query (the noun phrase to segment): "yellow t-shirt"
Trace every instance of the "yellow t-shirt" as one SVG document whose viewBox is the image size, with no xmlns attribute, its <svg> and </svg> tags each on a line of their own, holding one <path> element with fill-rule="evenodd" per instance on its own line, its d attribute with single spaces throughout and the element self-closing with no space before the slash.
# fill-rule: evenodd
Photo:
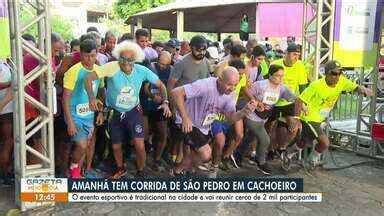
<svg viewBox="0 0 384 216">
<path fill-rule="evenodd" d="M 92 71 L 90 71 L 86 69 L 82 66 L 81 61 L 73 66 L 66 72 L 64 73 L 63 86 L 65 88 L 72 91 L 74 90 L 76 83 L 79 77 L 79 72 L 82 71 L 91 72 L 95 72 L 98 74 L 100 71 L 100 66 L 99 66 L 95 64 Z M 104 82 L 101 80 L 99 87 L 99 88 L 103 88 L 104 86 Z"/>
<path fill-rule="evenodd" d="M 273 61 L 271 64 L 283 66 L 284 67 L 284 71 L 283 84 L 288 87 L 288 88 L 291 92 L 297 96 L 300 94 L 299 89 L 299 85 L 304 85 L 308 83 L 308 75 L 306 71 L 306 69 L 302 61 L 299 60 L 294 64 L 290 67 L 284 65 L 283 59 L 278 59 L 280 60 Z M 279 100 L 279 102 L 275 105 L 278 106 L 284 106 L 291 103 L 284 100 Z"/>
<path fill-rule="evenodd" d="M 335 87 L 329 87 L 326 83 L 325 78 L 320 79 L 315 81 L 308 86 L 299 97 L 306 105 L 308 109 L 307 115 L 302 114 L 301 119 L 305 121 L 319 122 L 323 122 L 328 116 L 333 107 L 337 101 L 339 97 L 342 92 L 351 92 L 355 90 L 358 86 L 357 84 L 342 75 L 339 80 Z"/>
<path fill-rule="evenodd" d="M 120 65 L 119 67 L 118 61 L 111 61 L 113 62 L 109 62 L 101 66 L 100 67 L 98 71 L 96 72 L 99 78 L 108 77 L 110 77 L 118 71 L 120 70 Z"/>
<path fill-rule="evenodd" d="M 248 82 L 246 74 L 242 74 L 241 76 L 240 74 L 240 79 L 238 83 L 235 88 L 235 101 L 237 101 L 239 97 L 241 89 L 247 86 L 247 82 Z"/>
</svg>

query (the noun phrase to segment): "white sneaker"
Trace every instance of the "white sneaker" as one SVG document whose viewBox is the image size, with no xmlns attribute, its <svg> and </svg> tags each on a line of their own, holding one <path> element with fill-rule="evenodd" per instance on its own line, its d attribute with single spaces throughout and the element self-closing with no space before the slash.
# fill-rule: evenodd
<svg viewBox="0 0 384 216">
<path fill-rule="evenodd" d="M 235 168 L 239 168 L 239 167 L 234 156 L 233 155 L 232 153 L 230 156 L 231 161 L 233 164 Z"/>
<path fill-rule="evenodd" d="M 315 154 L 314 151 L 312 151 L 308 158 L 307 162 L 308 164 L 311 168 L 315 168 L 317 166 L 321 165 L 321 154 Z"/>
</svg>

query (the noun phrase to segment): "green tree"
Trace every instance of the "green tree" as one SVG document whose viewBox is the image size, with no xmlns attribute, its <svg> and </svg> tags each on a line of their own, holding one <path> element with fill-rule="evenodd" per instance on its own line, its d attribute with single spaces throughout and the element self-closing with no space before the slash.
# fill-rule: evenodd
<svg viewBox="0 0 384 216">
<path fill-rule="evenodd" d="M 74 25 L 71 21 L 60 16 L 52 16 L 51 19 L 51 24 L 52 32 L 55 32 L 61 35 L 64 40 L 72 40 L 74 37 L 73 29 Z"/>
<path fill-rule="evenodd" d="M 114 10 L 118 16 L 120 18 L 125 20 L 129 18 L 130 16 L 139 12 L 147 10 L 151 8 L 157 7 L 164 4 L 171 2 L 173 0 L 118 0 L 114 5 Z"/>
<path fill-rule="evenodd" d="M 55 15 L 51 17 L 51 31 L 60 34 L 64 40 L 70 40 L 74 38 L 73 28 L 74 26 L 73 22 L 65 18 L 60 16 Z M 24 25 L 32 20 L 32 19 L 35 15 L 30 8 L 26 7 L 23 7 L 21 13 L 21 21 L 22 25 Z M 26 32 L 36 37 L 37 35 L 37 24 L 33 24 Z"/>
</svg>

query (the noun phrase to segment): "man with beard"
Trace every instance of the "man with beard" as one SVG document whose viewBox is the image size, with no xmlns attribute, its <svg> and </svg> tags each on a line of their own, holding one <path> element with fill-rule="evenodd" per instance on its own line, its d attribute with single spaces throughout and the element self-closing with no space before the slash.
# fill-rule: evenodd
<svg viewBox="0 0 384 216">
<path fill-rule="evenodd" d="M 181 60 L 175 64 L 171 72 L 167 85 L 168 92 L 170 92 L 176 87 L 188 84 L 200 79 L 208 78 L 210 74 L 209 65 L 209 61 L 205 56 L 207 48 L 207 42 L 205 38 L 201 35 L 197 35 L 192 38 L 190 42 L 191 52 L 188 54 Z M 181 162 L 181 156 L 183 151 L 181 144 L 182 140 L 174 140 L 174 146 L 171 151 L 172 159 L 175 163 L 177 155 L 179 155 L 177 162 Z"/>
</svg>

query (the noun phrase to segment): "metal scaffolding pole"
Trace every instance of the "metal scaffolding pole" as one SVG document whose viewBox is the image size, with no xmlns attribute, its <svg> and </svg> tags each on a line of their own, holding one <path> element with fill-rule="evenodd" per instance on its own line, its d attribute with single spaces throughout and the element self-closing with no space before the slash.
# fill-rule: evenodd
<svg viewBox="0 0 384 216">
<path fill-rule="evenodd" d="M 22 178 L 35 177 L 54 177 L 54 150 L 53 117 L 53 75 L 51 69 L 51 32 L 50 25 L 49 4 L 48 0 L 30 0 L 25 2 L 17 0 L 8 0 L 8 5 L 10 25 L 10 32 L 12 51 L 12 59 L 14 66 L 15 75 L 12 80 L 14 96 L 14 138 L 15 184 L 15 196 L 16 204 L 24 211 L 39 206 L 43 204 L 21 202 L 20 197 L 20 184 Z M 28 75 L 24 75 L 23 66 L 23 50 L 24 50 L 39 60 L 38 70 L 32 70 Z M 32 47 L 21 37 L 23 33 L 33 26 L 37 26 L 38 30 L 37 35 L 38 47 Z M 40 101 L 35 100 L 25 93 L 24 89 L 30 82 L 38 79 L 40 86 Z M 27 124 L 25 121 L 25 100 L 39 110 L 39 116 L 33 121 Z M 41 141 L 43 148 L 43 152 L 36 151 L 33 146 L 29 146 L 28 137 L 38 133 L 39 131 L 41 135 Z M 23 26 L 20 19 L 21 15 L 21 8 L 27 8 L 35 16 L 28 23 Z M 30 156 L 34 156 L 40 159 L 39 163 L 36 165 L 27 164 L 27 151 Z M 52 203 L 47 204 L 52 206 Z"/>
<path fill-rule="evenodd" d="M 314 65 L 315 73 L 314 77 L 317 79 L 318 78 L 320 65 L 327 61 L 332 59 L 333 47 L 333 31 L 334 27 L 335 5 L 335 0 L 304 0 L 303 17 L 303 24 L 302 53 L 304 60 L 314 56 Z M 314 14 L 313 18 L 308 20 L 307 14 L 309 10 L 312 10 Z M 314 24 L 316 24 L 315 28 L 311 29 Z"/>
<path fill-rule="evenodd" d="M 365 74 L 361 71 L 360 80 L 361 84 L 368 86 L 373 90 L 373 96 L 371 97 L 363 98 L 363 96 L 359 96 L 359 102 L 357 124 L 356 132 L 359 137 L 365 137 L 371 141 L 368 143 L 362 143 L 358 142 L 354 150 L 362 154 L 374 157 L 380 158 L 384 158 L 384 147 L 379 143 L 375 142 L 371 140 L 371 130 L 372 124 L 378 122 L 382 122 L 383 111 L 384 107 L 384 98 L 380 98 L 377 91 L 383 91 L 378 88 L 379 74 L 379 70 L 380 60 L 382 56 L 380 51 L 384 48 L 382 38 L 384 35 L 383 29 L 384 27 L 384 11 L 381 11 L 379 20 L 380 32 L 378 40 L 377 49 L 377 60 L 376 65 L 373 69 L 369 74 Z"/>
</svg>

